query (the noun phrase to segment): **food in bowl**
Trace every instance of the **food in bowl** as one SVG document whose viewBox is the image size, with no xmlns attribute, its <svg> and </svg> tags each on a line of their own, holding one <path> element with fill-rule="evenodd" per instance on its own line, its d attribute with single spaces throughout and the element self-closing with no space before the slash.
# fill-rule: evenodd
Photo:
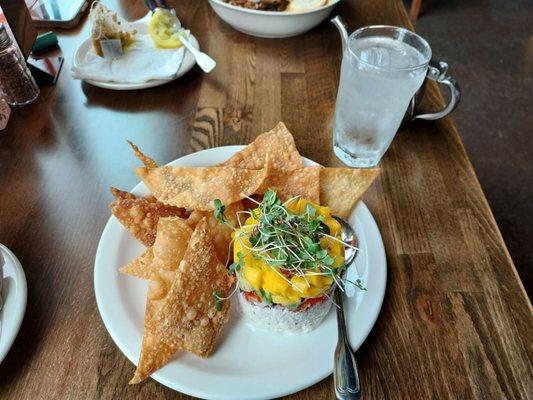
<svg viewBox="0 0 533 400">
<path fill-rule="evenodd" d="M 284 11 L 293 12 L 306 11 L 321 7 L 327 4 L 329 0 L 224 0 L 229 4 L 250 9 L 266 11 Z"/>
<path fill-rule="evenodd" d="M 249 0 L 226 0 L 226 2 L 232 5 L 251 9 L 267 11 L 285 11 L 289 3 L 289 0 L 261 0 L 257 1 Z"/>
</svg>

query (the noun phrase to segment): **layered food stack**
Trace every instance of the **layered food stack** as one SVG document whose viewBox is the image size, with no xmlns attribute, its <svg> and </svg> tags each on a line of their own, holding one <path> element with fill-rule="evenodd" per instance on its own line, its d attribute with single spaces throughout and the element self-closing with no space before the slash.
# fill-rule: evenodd
<svg viewBox="0 0 533 400">
<path fill-rule="evenodd" d="M 238 279 L 239 301 L 244 313 L 254 325 L 271 330 L 281 332 L 289 331 L 303 333 L 308 332 L 317 327 L 328 312 L 331 305 L 331 292 L 335 283 L 341 285 L 345 284 L 340 277 L 344 268 L 344 244 L 341 238 L 341 224 L 333 218 L 328 207 L 318 205 L 307 199 L 295 197 L 283 203 L 274 191 L 268 191 L 259 206 L 252 210 L 243 225 L 236 229 L 234 236 L 234 264 Z"/>
</svg>

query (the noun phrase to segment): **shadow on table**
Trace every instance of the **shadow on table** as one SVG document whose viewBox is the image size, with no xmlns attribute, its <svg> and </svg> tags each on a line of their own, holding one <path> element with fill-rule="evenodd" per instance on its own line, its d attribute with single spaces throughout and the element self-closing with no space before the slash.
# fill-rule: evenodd
<svg viewBox="0 0 533 400">
<path fill-rule="evenodd" d="M 172 111 L 177 113 L 181 110 L 196 104 L 195 97 L 202 81 L 201 77 L 202 73 L 197 67 L 182 77 L 166 84 L 151 88 L 130 91 L 126 90 L 122 91 L 99 88 L 85 82 L 81 83 L 82 91 L 86 97 L 86 101 L 85 105 L 89 108 L 96 107 L 102 107 L 125 112 L 148 111 L 156 110 L 159 111 Z M 169 102 L 169 99 L 174 99 L 176 102 Z"/>
</svg>

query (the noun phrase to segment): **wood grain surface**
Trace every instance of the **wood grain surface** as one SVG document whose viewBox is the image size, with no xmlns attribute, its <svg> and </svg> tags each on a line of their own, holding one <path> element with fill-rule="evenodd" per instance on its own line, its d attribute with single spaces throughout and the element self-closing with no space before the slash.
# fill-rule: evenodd
<svg viewBox="0 0 533 400">
<path fill-rule="evenodd" d="M 162 164 L 195 150 L 227 144 L 244 144 L 282 119 L 292 131 L 302 155 L 325 165 L 339 165 L 332 152 L 331 125 L 340 66 L 340 40 L 333 26 L 327 21 L 303 36 L 279 40 L 258 39 L 240 34 L 219 20 L 205 0 L 174 1 L 183 23 L 192 29 L 204 49 L 219 62 L 214 72 L 208 76 L 195 69 L 179 80 L 158 88 L 132 92 L 112 92 L 72 80 L 68 69 L 75 49 L 89 34 L 86 18 L 78 29 L 58 33 L 66 63 L 56 88 L 44 88 L 38 103 L 14 112 L 7 130 L 0 133 L 0 241 L 15 251 L 25 269 L 29 291 L 27 311 L 19 336 L 0 367 L 0 399 L 188 399 L 152 380 L 134 387 L 127 384 L 135 368 L 113 343 L 99 316 L 93 291 L 93 262 L 99 238 L 109 215 L 110 185 L 128 189 L 138 182 L 131 168 L 136 164 L 125 140 L 130 138 Z M 381 230 L 388 258 L 388 285 L 383 307 L 373 331 L 358 352 L 364 399 L 432 399 L 527 399 L 533 397 L 532 353 L 533 322 L 531 307 L 453 123 L 449 118 L 435 123 L 417 123 L 401 130 L 384 158 L 380 177 L 364 198 Z M 372 24 L 411 25 L 400 0 L 346 0 L 334 11 L 344 16 L 351 28 Z M 331 377 L 288 399 L 334 399 Z M 140 18 L 145 12 L 143 1 L 120 0 L 105 2 L 121 11 L 128 19 Z M 429 86 L 427 108 L 437 108 L 443 101 L 438 89 Z"/>
</svg>

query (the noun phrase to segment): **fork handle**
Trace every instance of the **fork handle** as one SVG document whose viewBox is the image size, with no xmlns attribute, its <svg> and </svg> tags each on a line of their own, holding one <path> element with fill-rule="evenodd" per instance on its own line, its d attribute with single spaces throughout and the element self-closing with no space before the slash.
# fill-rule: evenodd
<svg viewBox="0 0 533 400">
<path fill-rule="evenodd" d="M 191 43 L 184 36 L 180 34 L 179 37 L 180 40 L 187 50 L 189 50 L 202 70 L 207 73 L 211 72 L 216 66 L 216 62 L 210 56 L 205 53 L 200 51 L 193 47 Z"/>
<path fill-rule="evenodd" d="M 153 13 L 158 7 L 158 5 L 156 1 L 154 0 L 145 0 L 145 3 L 149 10 L 151 10 Z"/>
<path fill-rule="evenodd" d="M 348 342 L 346 331 L 346 326 L 344 316 L 342 294 L 338 287 L 335 291 L 335 302 L 337 303 L 338 343 L 335 351 L 334 368 L 334 382 L 336 395 L 339 400 L 359 400 L 361 397 L 360 383 L 357 369 L 357 365 L 355 355 Z"/>
<path fill-rule="evenodd" d="M 170 9 L 165 0 L 145 0 L 145 3 L 148 8 L 153 12 L 154 11 L 158 8 L 161 8 Z"/>
</svg>

